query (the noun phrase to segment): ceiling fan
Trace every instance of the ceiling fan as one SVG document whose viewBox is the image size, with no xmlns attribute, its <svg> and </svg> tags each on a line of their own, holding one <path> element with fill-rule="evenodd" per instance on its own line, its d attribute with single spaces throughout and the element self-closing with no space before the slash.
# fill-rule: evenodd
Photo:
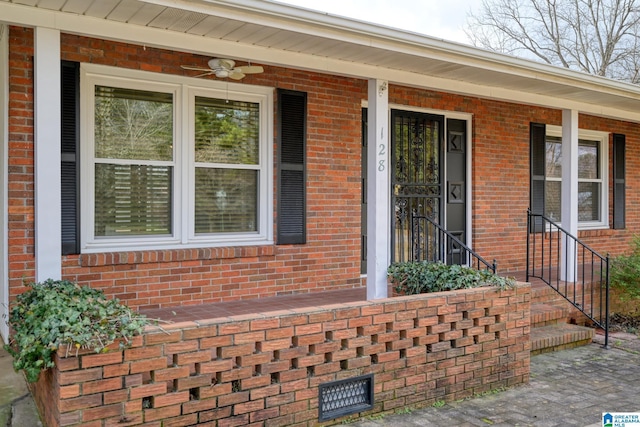
<svg viewBox="0 0 640 427">
<path fill-rule="evenodd" d="M 264 70 L 262 66 L 253 66 L 251 65 L 235 67 L 235 61 L 231 59 L 219 58 L 212 58 L 208 63 L 209 68 L 194 67 L 183 65 L 182 68 L 188 70 L 200 71 L 202 73 L 193 77 L 201 77 L 210 75 L 214 75 L 219 78 L 229 78 L 235 80 L 239 80 L 243 78 L 248 74 L 253 74 L 262 73 Z"/>
</svg>

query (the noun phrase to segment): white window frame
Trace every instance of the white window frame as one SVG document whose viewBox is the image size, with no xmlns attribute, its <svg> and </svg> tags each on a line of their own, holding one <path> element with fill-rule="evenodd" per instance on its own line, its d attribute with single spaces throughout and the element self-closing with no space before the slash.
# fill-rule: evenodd
<svg viewBox="0 0 640 427">
<path fill-rule="evenodd" d="M 238 92 L 231 93 L 232 98 L 216 89 L 199 88 L 189 87 L 188 94 L 189 122 L 188 148 L 190 182 L 195 183 L 195 171 L 197 166 L 195 159 L 195 128 L 194 124 L 195 110 L 195 97 L 201 97 L 232 100 L 257 103 L 256 95 Z M 271 216 L 263 215 L 262 202 L 268 193 L 268 189 L 273 188 L 264 177 L 268 172 L 266 167 L 270 162 L 264 156 L 264 141 L 268 139 L 267 129 L 264 125 L 269 119 L 265 108 L 261 104 L 260 109 L 260 126 L 259 133 L 260 144 L 259 165 L 234 165 L 235 169 L 255 170 L 259 172 L 258 185 L 258 230 L 264 230 L 273 224 Z M 198 242 L 206 242 L 211 240 L 211 236 L 206 234 L 195 235 L 195 196 L 190 199 L 190 207 L 188 211 L 189 219 L 189 241 Z M 247 239 L 253 241 L 255 233 L 246 232 L 244 233 L 236 233 L 218 234 L 216 240 L 220 242 L 235 242 Z M 188 194 L 195 194 L 195 184 L 193 185 Z M 270 178 L 273 173 L 269 173 Z"/>
<path fill-rule="evenodd" d="M 578 131 L 578 140 L 596 141 L 599 145 L 599 151 L 600 157 L 598 166 L 600 169 L 600 179 L 587 179 L 579 178 L 577 182 L 599 182 L 601 186 L 600 215 L 601 221 L 578 221 L 578 229 L 581 230 L 609 228 L 609 194 L 608 179 L 609 167 L 608 152 L 609 132 L 580 129 Z M 546 125 L 546 136 L 558 137 L 562 138 L 562 129 L 560 126 Z M 545 177 L 545 181 L 561 181 L 561 178 L 553 178 Z M 578 195 L 576 193 L 574 202 L 578 203 L 577 199 Z"/>
<path fill-rule="evenodd" d="M 259 245 L 273 244 L 273 88 L 177 76 L 91 64 L 81 64 L 80 80 L 81 141 L 80 146 L 81 166 L 80 171 L 81 253 L 91 253 L 118 250 L 152 250 L 209 247 Z M 174 146 L 172 192 L 172 234 L 159 236 L 136 236 L 96 237 L 94 233 L 95 215 L 94 208 L 95 152 L 94 127 L 95 85 L 171 93 L 174 99 Z M 202 96 L 258 103 L 260 111 L 260 137 L 258 177 L 258 232 L 196 235 L 194 224 L 195 190 L 194 118 L 195 110 L 195 96 Z M 169 162 L 144 161 L 149 163 L 165 165 Z"/>
</svg>

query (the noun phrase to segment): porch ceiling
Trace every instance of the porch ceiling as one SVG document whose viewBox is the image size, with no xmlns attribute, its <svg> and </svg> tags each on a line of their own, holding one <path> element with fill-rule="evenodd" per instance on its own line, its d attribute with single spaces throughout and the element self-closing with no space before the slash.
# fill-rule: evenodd
<svg viewBox="0 0 640 427">
<path fill-rule="evenodd" d="M 0 21 L 25 25 L 42 25 L 73 33 L 99 36 L 101 24 L 107 23 L 132 30 L 124 33 L 112 31 L 109 38 L 116 40 L 132 40 L 132 34 L 148 30 L 177 36 L 180 49 L 204 54 L 226 56 L 263 63 L 365 78 L 379 78 L 395 83 L 459 93 L 564 108 L 640 122 L 640 87 L 547 65 L 484 51 L 468 46 L 391 28 L 375 25 L 269 1 L 245 0 L 0 0 Z M 169 46 L 160 40 L 157 47 L 179 47 Z"/>
</svg>

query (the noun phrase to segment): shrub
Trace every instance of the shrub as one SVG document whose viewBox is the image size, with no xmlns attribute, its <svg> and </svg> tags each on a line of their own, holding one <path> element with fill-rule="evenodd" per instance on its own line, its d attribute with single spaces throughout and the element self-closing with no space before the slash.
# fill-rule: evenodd
<svg viewBox="0 0 640 427">
<path fill-rule="evenodd" d="M 11 343 L 5 347 L 14 358 L 13 366 L 17 370 L 23 370 L 29 382 L 36 382 L 40 372 L 54 366 L 52 355 L 61 345 L 67 345 L 67 349 L 92 349 L 98 352 L 106 351 L 107 346 L 119 339 L 122 347 L 126 346 L 134 335 L 140 334 L 147 323 L 146 318 L 134 314 L 128 307 L 121 305 L 117 299 L 107 299 L 101 291 L 67 281 L 48 280 L 41 283 L 30 284 L 30 289 L 19 295 L 10 312 L 9 323 L 14 332 Z"/>
<path fill-rule="evenodd" d="M 631 244 L 632 248 L 631 253 L 627 255 L 622 255 L 612 258 L 610 262 L 610 283 L 613 288 L 619 290 L 618 294 L 622 300 L 640 299 L 640 236 L 634 236 Z"/>
<path fill-rule="evenodd" d="M 419 262 L 412 262 L 394 263 L 388 269 L 388 274 L 396 292 L 407 295 L 463 289 L 485 286 L 497 286 L 503 289 L 513 287 L 515 283 L 514 279 L 499 276 L 488 270 L 477 270 L 469 267 L 457 265 L 448 265 L 441 262 L 432 262 L 423 261 Z"/>
</svg>

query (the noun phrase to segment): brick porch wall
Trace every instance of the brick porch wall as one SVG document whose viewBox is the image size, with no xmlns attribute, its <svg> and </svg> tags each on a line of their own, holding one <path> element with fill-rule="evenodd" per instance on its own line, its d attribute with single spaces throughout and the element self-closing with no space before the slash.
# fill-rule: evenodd
<svg viewBox="0 0 640 427">
<path fill-rule="evenodd" d="M 373 373 L 375 385 L 375 408 L 365 414 L 388 413 L 400 408 L 425 406 L 441 400 L 449 401 L 500 388 L 529 382 L 530 285 L 518 284 L 516 288 L 504 291 L 482 288 L 336 305 L 217 319 L 195 323 L 188 322 L 166 326 L 164 332 L 153 326 L 128 349 L 99 354 L 84 352 L 77 356 L 56 357 L 56 368 L 44 373 L 34 387 L 34 395 L 48 426 L 184 426 L 198 423 L 203 426 L 318 426 L 318 384 Z M 340 423 L 345 417 L 324 424 Z"/>
</svg>

